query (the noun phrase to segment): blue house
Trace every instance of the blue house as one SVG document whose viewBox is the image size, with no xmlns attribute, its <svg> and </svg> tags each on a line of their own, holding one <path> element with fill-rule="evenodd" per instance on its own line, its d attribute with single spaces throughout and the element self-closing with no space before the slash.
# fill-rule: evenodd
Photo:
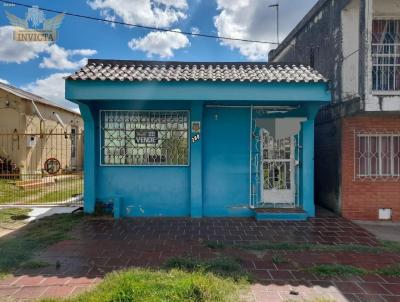
<svg viewBox="0 0 400 302">
<path fill-rule="evenodd" d="M 320 106 L 330 101 L 331 97 L 327 80 L 316 71 L 302 65 L 257 63 L 199 62 L 171 62 L 108 60 L 88 60 L 88 64 L 66 79 L 66 98 L 78 104 L 85 123 L 85 177 L 84 208 L 86 213 L 93 213 L 97 202 L 113 202 L 115 217 L 255 217 L 259 219 L 304 219 L 315 215 L 314 198 L 314 119 Z"/>
</svg>

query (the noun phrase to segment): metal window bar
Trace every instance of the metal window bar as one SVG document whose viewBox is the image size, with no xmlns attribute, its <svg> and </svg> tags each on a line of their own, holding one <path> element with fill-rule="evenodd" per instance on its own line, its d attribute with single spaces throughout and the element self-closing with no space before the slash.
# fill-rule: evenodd
<svg viewBox="0 0 400 302">
<path fill-rule="evenodd" d="M 101 165 L 126 166 L 187 166 L 189 163 L 189 140 L 188 130 L 189 116 L 187 111 L 156 111 L 116 110 L 105 111 L 100 111 L 101 129 Z"/>
<path fill-rule="evenodd" d="M 400 91 L 400 20 L 374 20 L 372 30 L 372 47 L 371 51 L 372 57 L 372 89 L 376 92 L 389 92 Z"/>
<path fill-rule="evenodd" d="M 400 180 L 400 133 L 371 133 L 355 132 L 354 139 L 354 180 L 384 180 L 388 179 L 393 180 Z"/>
<path fill-rule="evenodd" d="M 20 133 L 16 130 L 12 132 L 0 132 L 0 205 L 43 205 L 78 206 L 82 205 L 83 191 L 83 132 L 60 129 L 52 129 L 42 133 Z"/>
</svg>

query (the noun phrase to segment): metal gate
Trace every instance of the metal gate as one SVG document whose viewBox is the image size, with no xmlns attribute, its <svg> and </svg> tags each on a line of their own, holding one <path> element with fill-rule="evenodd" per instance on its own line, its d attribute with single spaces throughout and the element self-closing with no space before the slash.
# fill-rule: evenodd
<svg viewBox="0 0 400 302">
<path fill-rule="evenodd" d="M 295 205 L 296 192 L 295 183 L 295 148 L 296 144 L 295 137 L 289 137 L 277 139 L 272 136 L 267 130 L 261 128 L 260 133 L 261 152 L 262 157 L 260 161 L 260 173 L 263 187 L 262 202 L 265 204 L 270 204 L 276 206 L 288 206 L 290 207 Z"/>
<path fill-rule="evenodd" d="M 77 128 L 72 127 L 67 130 L 55 129 L 48 133 L 19 133 L 15 131 L 11 133 L 0 133 L 0 205 L 58 205 L 62 206 L 82 204 L 83 188 L 83 133 Z"/>
</svg>

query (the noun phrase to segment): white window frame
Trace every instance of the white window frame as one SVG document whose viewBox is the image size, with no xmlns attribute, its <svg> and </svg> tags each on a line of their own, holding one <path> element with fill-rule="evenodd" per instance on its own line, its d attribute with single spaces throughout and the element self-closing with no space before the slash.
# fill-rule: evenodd
<svg viewBox="0 0 400 302">
<path fill-rule="evenodd" d="M 397 138 L 398 150 L 400 150 L 400 133 L 362 133 L 364 132 L 356 133 L 355 131 L 354 140 L 354 179 L 362 180 L 365 179 L 373 180 L 380 179 L 393 179 L 400 180 L 400 159 L 398 161 L 397 174 L 395 171 L 395 147 L 395 138 Z M 384 156 L 382 152 L 382 138 L 389 138 L 390 140 L 389 161 L 390 159 L 390 173 L 383 173 L 383 160 Z M 363 152 L 367 152 L 367 157 L 364 157 L 366 161 L 366 173 L 361 173 L 360 169 L 361 165 L 360 146 L 360 138 L 367 138 L 367 149 Z M 372 161 L 373 157 L 369 154 L 371 151 L 371 138 L 377 138 L 377 153 L 376 157 L 377 163 L 376 169 L 377 173 L 373 173 L 371 168 L 372 166 Z"/>
<path fill-rule="evenodd" d="M 400 37 L 396 43 L 384 43 L 384 41 L 377 43 L 373 43 L 373 38 L 371 41 L 371 88 L 374 95 L 395 95 L 399 94 L 400 90 L 400 84 L 396 82 L 400 81 L 400 71 L 397 74 L 396 69 L 400 70 L 400 39 Z M 375 17 L 372 22 L 379 21 L 383 22 L 390 21 L 394 21 L 399 24 L 396 25 L 400 27 L 400 18 L 389 18 Z M 381 77 L 380 81 L 376 77 L 374 82 L 374 73 L 373 71 L 375 67 L 380 71 Z M 390 69 L 394 69 L 394 73 L 392 77 L 392 81 L 390 81 Z M 383 89 L 383 80 L 387 81 L 387 89 Z M 388 88 L 393 84 L 393 89 Z M 380 61 L 380 63 L 374 63 L 374 61 Z M 394 63 L 390 63 L 390 61 L 394 61 Z"/>
</svg>

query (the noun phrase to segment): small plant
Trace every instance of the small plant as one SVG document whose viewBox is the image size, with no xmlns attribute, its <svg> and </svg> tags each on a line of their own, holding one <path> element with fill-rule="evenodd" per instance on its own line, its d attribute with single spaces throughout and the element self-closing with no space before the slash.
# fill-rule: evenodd
<svg viewBox="0 0 400 302">
<path fill-rule="evenodd" d="M 360 275 L 364 275 L 368 273 L 368 271 L 364 269 L 356 267 L 350 265 L 332 264 L 324 264 L 320 265 L 316 265 L 306 270 L 310 272 L 318 275 L 327 277 L 336 276 L 345 276 Z"/>
<path fill-rule="evenodd" d="M 400 264 L 395 264 L 397 265 L 387 266 L 387 267 L 376 270 L 376 273 L 387 276 L 396 277 L 400 277 Z"/>
<path fill-rule="evenodd" d="M 284 264 L 289 263 L 289 260 L 286 258 L 280 255 L 273 255 L 272 258 L 272 262 L 275 264 Z"/>
<path fill-rule="evenodd" d="M 226 257 L 220 257 L 209 260 L 202 260 L 194 258 L 188 257 L 179 257 L 175 258 L 172 258 L 167 261 L 164 268 L 171 269 L 178 269 L 191 272 L 197 271 L 206 272 L 210 272 L 220 276 L 230 277 L 236 280 L 243 278 L 249 280 L 249 276 L 242 268 L 239 262 L 234 259 Z"/>
<path fill-rule="evenodd" d="M 49 266 L 50 264 L 47 262 L 42 261 L 38 260 L 31 260 L 23 262 L 22 262 L 19 267 L 25 269 L 37 269 Z"/>
<path fill-rule="evenodd" d="M 205 243 L 206 246 L 212 249 L 222 249 L 226 248 L 227 245 L 221 242 L 215 241 L 209 241 Z"/>
</svg>

